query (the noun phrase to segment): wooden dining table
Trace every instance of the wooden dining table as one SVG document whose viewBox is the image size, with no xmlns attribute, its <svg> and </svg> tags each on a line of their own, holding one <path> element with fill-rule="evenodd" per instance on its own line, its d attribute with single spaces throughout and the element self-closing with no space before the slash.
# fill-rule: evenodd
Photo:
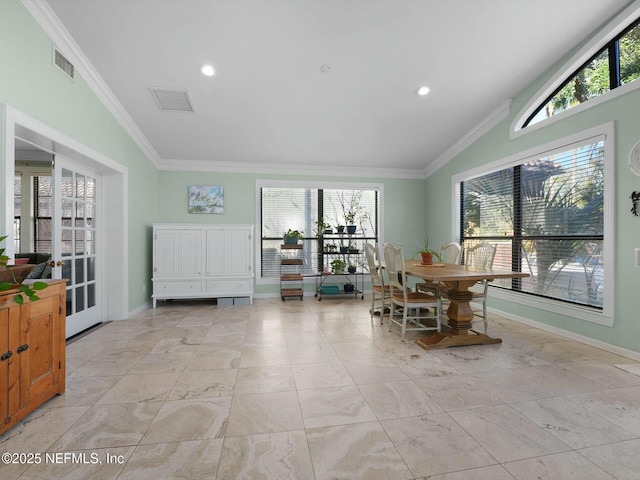
<svg viewBox="0 0 640 480">
<path fill-rule="evenodd" d="M 406 275 L 435 283 L 442 283 L 448 288 L 447 298 L 451 301 L 447 311 L 448 323 L 448 332 L 439 332 L 417 340 L 418 345 L 426 349 L 438 349 L 457 346 L 492 344 L 501 343 L 501 339 L 488 336 L 486 333 L 482 333 L 472 330 L 472 322 L 474 314 L 470 305 L 473 293 L 468 289 L 477 283 L 482 281 L 506 278 L 518 278 L 529 277 L 528 273 L 494 269 L 488 269 L 452 264 L 442 264 L 424 265 L 417 261 L 407 260 L 405 264 Z"/>
</svg>

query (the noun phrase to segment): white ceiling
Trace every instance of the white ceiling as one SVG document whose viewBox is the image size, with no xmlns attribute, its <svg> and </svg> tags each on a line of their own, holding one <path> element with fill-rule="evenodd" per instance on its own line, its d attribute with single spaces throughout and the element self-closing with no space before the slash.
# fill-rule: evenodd
<svg viewBox="0 0 640 480">
<path fill-rule="evenodd" d="M 340 173 L 335 167 L 355 167 L 362 173 L 424 172 L 446 160 L 460 139 L 626 5 L 628 0 L 235 0 L 47 0 L 83 55 L 63 51 L 73 61 L 86 57 L 91 66 L 75 65 L 85 79 L 96 72 L 130 118 L 129 129 L 152 159 L 161 168 L 255 170 L 274 168 L 295 173 L 309 166 L 321 166 L 329 173 Z M 162 112 L 150 92 L 149 87 L 188 90 L 196 113 Z M 217 74 L 209 79 L 198 71 L 203 62 L 213 64 Z M 429 95 L 419 98 L 414 91 L 424 83 L 432 89 Z M 320 72 L 324 64 L 332 66 L 329 74 Z"/>
</svg>

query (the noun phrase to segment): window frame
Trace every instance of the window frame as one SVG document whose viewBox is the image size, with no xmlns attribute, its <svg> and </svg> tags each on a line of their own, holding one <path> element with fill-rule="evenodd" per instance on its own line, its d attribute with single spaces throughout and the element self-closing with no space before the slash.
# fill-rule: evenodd
<svg viewBox="0 0 640 480">
<path fill-rule="evenodd" d="M 603 28 L 598 32 L 561 67 L 533 96 L 514 118 L 509 130 L 510 138 L 516 138 L 552 124 L 556 122 L 594 107 L 640 88 L 640 81 L 635 81 L 619 86 L 555 115 L 530 125 L 525 125 L 553 96 L 565 86 L 567 82 L 594 58 L 619 37 L 623 35 L 640 20 L 640 2 L 634 2 L 616 16 Z"/>
<path fill-rule="evenodd" d="M 614 123 L 610 122 L 557 140 L 466 171 L 460 172 L 452 176 L 452 217 L 454 221 L 452 227 L 452 237 L 460 241 L 462 208 L 460 196 L 460 183 L 484 175 L 517 165 L 529 162 L 563 148 L 569 149 L 576 145 L 591 141 L 604 140 L 604 215 L 603 226 L 604 238 L 603 259 L 606 266 L 604 275 L 603 307 L 601 311 L 590 307 L 572 304 L 523 292 L 519 292 L 491 286 L 491 297 L 500 299 L 589 322 L 612 327 L 614 318 L 615 240 L 614 220 L 615 216 L 615 156 Z"/>
<path fill-rule="evenodd" d="M 382 227 L 384 224 L 384 185 L 380 183 L 315 181 L 284 180 L 268 179 L 258 179 L 255 183 L 255 223 L 256 227 L 255 258 L 255 281 L 256 285 L 280 285 L 280 278 L 263 278 L 262 273 L 262 248 L 261 227 L 262 223 L 261 194 L 262 187 L 283 188 L 287 188 L 353 190 L 372 190 L 377 192 L 378 196 L 378 222 L 376 226 L 378 239 L 378 243 L 382 245 L 384 241 Z M 311 277 L 305 277 L 305 283 L 313 283 L 314 279 Z"/>
</svg>

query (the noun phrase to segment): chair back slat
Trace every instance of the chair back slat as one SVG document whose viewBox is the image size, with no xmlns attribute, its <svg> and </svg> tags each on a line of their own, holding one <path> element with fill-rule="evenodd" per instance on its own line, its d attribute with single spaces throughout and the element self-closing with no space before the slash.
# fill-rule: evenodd
<svg viewBox="0 0 640 480">
<path fill-rule="evenodd" d="M 377 249 L 372 245 L 366 242 L 364 246 L 366 260 L 373 285 L 380 286 L 384 286 L 384 279 L 381 273 L 377 259 Z"/>
<path fill-rule="evenodd" d="M 442 263 L 449 264 L 460 264 L 461 258 L 461 245 L 456 242 L 451 242 L 445 245 L 441 244 L 440 249 L 440 258 Z"/>
<path fill-rule="evenodd" d="M 386 267 L 388 274 L 388 282 L 392 290 L 391 294 L 394 295 L 394 288 L 403 293 L 406 302 L 407 293 L 406 284 L 407 286 L 406 272 L 402 246 L 400 243 L 397 248 L 393 244 L 385 243 L 384 246 L 384 255 Z"/>
<path fill-rule="evenodd" d="M 483 242 L 478 244 L 466 247 L 464 250 L 463 261 L 465 265 L 481 268 L 490 269 L 492 268 L 496 252 L 496 245 Z"/>
</svg>

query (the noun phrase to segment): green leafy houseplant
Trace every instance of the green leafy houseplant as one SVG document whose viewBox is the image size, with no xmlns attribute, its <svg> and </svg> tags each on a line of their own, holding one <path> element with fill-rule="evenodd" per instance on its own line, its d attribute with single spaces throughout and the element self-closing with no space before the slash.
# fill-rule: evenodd
<svg viewBox="0 0 640 480">
<path fill-rule="evenodd" d="M 315 222 L 317 226 L 316 231 L 317 229 L 316 234 L 319 238 L 323 233 L 329 234 L 333 232 L 331 224 L 327 223 L 322 219 Z"/>
<path fill-rule="evenodd" d="M 43 282 L 35 282 L 31 285 L 24 285 L 19 283 L 16 279 L 14 274 L 11 270 L 11 267 L 7 267 L 7 264 L 10 258 L 4 254 L 5 248 L 0 248 L 0 271 L 8 271 L 11 275 L 13 281 L 6 281 L 0 282 L 0 292 L 9 290 L 16 287 L 21 293 L 14 295 L 13 299 L 18 304 L 24 304 L 23 294 L 28 297 L 30 301 L 40 300 L 37 296 L 36 291 L 42 290 L 47 287 L 47 283 Z M 4 241 L 7 237 L 6 235 L 4 236 L 0 236 L 0 242 Z"/>
<path fill-rule="evenodd" d="M 346 266 L 345 262 L 339 259 L 334 259 L 330 264 L 332 273 L 336 274 L 342 272 Z"/>
<path fill-rule="evenodd" d="M 423 243 L 419 251 L 417 253 L 421 254 L 422 263 L 428 265 L 433 263 L 433 257 L 434 257 L 441 261 L 439 253 L 433 250 L 429 246 L 429 242 L 428 237 L 424 236 Z"/>
<path fill-rule="evenodd" d="M 283 234 L 283 239 L 285 244 L 297 244 L 299 240 L 303 239 L 303 232 L 298 230 L 288 229 L 288 231 Z"/>
</svg>

